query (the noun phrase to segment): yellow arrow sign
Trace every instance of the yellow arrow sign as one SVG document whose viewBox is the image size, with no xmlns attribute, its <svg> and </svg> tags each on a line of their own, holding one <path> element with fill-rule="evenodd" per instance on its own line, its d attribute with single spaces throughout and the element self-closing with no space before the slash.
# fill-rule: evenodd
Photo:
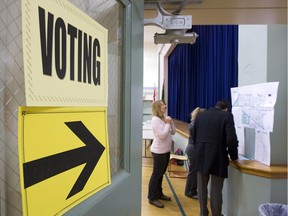
<svg viewBox="0 0 288 216">
<path fill-rule="evenodd" d="M 19 157 L 21 185 L 24 215 L 60 215 L 88 197 L 107 186 L 111 183 L 110 173 L 109 154 L 107 122 L 107 117 L 106 108 L 54 108 L 20 107 L 19 112 Z"/>
</svg>

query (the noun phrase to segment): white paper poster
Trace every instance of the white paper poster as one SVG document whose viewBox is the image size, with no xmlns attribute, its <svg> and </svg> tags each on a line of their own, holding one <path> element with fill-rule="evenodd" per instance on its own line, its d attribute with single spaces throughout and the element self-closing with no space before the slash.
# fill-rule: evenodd
<svg viewBox="0 0 288 216">
<path fill-rule="evenodd" d="M 231 88 L 231 92 L 233 111 L 233 115 L 235 115 L 237 119 L 237 125 L 241 124 L 240 125 L 244 127 L 253 128 L 256 130 L 261 130 L 271 132 L 273 132 L 274 112 L 274 106 L 276 102 L 279 82 L 273 82 L 269 83 L 264 83 L 260 84 L 241 87 Z"/>
<path fill-rule="evenodd" d="M 261 131 L 256 131 L 255 134 L 255 160 L 260 161 L 260 162 L 269 166 L 270 166 L 270 139 L 269 132 Z"/>
<path fill-rule="evenodd" d="M 245 153 L 245 145 L 244 132 L 244 128 L 240 126 L 236 126 L 235 129 L 236 127 L 236 132 L 239 143 L 238 144 L 238 153 L 244 155 Z"/>
<path fill-rule="evenodd" d="M 259 84 L 240 87 L 231 88 L 232 110 L 233 115 L 235 123 L 236 131 L 239 141 L 239 153 L 244 152 L 245 147 L 244 138 L 244 128 L 250 128 L 255 129 L 255 160 L 259 161 L 267 165 L 270 165 L 270 140 L 269 133 L 273 132 L 274 116 L 274 107 L 276 103 L 278 90 L 279 82 L 270 82 L 268 83 L 263 83 Z M 243 131 L 239 129 L 243 127 Z"/>
</svg>

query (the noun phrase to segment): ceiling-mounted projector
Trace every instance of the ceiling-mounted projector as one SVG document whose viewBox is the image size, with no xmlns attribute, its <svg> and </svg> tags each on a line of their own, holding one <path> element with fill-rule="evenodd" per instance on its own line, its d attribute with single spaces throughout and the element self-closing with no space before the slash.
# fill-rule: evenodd
<svg viewBox="0 0 288 216">
<path fill-rule="evenodd" d="M 168 43 L 173 44 L 193 44 L 195 43 L 198 36 L 195 32 L 179 34 L 172 34 L 171 32 L 169 33 L 165 33 L 161 34 L 155 33 L 154 36 L 154 43 L 157 44 L 164 44 Z"/>
</svg>

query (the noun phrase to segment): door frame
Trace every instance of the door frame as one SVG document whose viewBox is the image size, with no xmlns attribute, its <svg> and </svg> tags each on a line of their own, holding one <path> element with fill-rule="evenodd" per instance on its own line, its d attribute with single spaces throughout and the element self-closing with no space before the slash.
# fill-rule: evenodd
<svg viewBox="0 0 288 216">
<path fill-rule="evenodd" d="M 92 216 L 99 215 L 104 216 L 119 215 L 132 216 L 141 215 L 142 162 L 142 143 L 143 97 L 143 32 L 144 28 L 143 24 L 144 14 L 144 1 L 132 0 L 116 0 L 124 7 L 123 52 L 123 78 L 122 82 L 123 90 L 123 94 L 121 114 L 121 141 L 123 145 L 123 170 L 111 177 L 111 185 L 110 185 L 82 202 L 64 214 L 67 216 L 78 215 Z"/>
</svg>

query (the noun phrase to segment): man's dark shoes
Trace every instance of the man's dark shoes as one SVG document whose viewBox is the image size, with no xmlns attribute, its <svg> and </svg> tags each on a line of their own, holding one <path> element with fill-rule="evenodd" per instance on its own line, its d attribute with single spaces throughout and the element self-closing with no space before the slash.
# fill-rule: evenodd
<svg viewBox="0 0 288 216">
<path fill-rule="evenodd" d="M 164 205 L 158 200 L 152 200 L 154 201 L 150 200 L 149 199 L 149 203 L 159 208 L 164 208 Z"/>
<path fill-rule="evenodd" d="M 196 194 L 192 196 L 192 199 L 198 199 L 198 195 Z"/>
<path fill-rule="evenodd" d="M 197 194 L 192 195 L 188 194 L 186 194 L 184 195 L 192 199 L 198 199 L 198 198 Z"/>
<path fill-rule="evenodd" d="M 161 195 L 159 198 L 160 200 L 171 201 L 171 197 L 165 195 Z"/>
</svg>

